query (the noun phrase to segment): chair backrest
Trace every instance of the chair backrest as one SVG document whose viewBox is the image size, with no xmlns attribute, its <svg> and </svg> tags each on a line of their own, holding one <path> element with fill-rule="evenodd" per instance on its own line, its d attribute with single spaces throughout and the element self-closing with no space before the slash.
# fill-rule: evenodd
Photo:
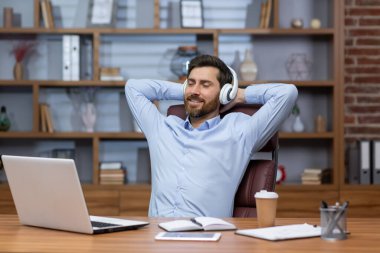
<svg viewBox="0 0 380 253">
<path fill-rule="evenodd" d="M 256 204 L 254 196 L 255 193 L 261 190 L 273 191 L 275 186 L 278 158 L 278 133 L 276 132 L 271 138 L 258 152 L 271 152 L 272 155 L 270 160 L 251 160 L 248 165 L 242 180 L 235 195 L 234 208 L 233 217 L 256 217 Z M 260 109 L 261 105 L 254 105 L 240 104 L 220 115 L 223 117 L 227 114 L 233 112 L 241 112 L 252 116 L 256 111 Z M 186 118 L 186 112 L 183 104 L 178 105 L 173 105 L 168 108 L 167 115 L 174 115 L 184 119 Z"/>
</svg>

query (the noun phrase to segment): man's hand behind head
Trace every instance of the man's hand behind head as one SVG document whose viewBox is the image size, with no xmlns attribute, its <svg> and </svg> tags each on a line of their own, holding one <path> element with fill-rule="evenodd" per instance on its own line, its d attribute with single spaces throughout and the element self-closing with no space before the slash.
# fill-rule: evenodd
<svg viewBox="0 0 380 253">
<path fill-rule="evenodd" d="M 244 104 L 246 102 L 245 99 L 245 89 L 239 88 L 237 92 L 237 96 L 232 101 L 225 105 L 221 105 L 220 109 L 220 113 L 223 113 L 234 107 L 237 104 Z"/>
</svg>

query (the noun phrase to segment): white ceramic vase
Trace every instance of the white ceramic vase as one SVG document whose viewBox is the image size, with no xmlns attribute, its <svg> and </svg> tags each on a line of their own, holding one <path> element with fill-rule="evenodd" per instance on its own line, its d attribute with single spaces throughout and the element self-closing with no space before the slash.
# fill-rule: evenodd
<svg viewBox="0 0 380 253">
<path fill-rule="evenodd" d="M 241 63 L 240 70 L 241 79 L 244 81 L 252 81 L 256 80 L 258 68 L 257 69 L 257 65 L 253 60 L 253 59 L 251 51 L 252 50 L 246 49 L 245 53 L 245 57 L 243 62 Z"/>
<path fill-rule="evenodd" d="M 96 121 L 96 108 L 94 103 L 90 102 L 82 104 L 81 109 L 81 116 L 85 129 L 86 132 L 94 132 L 94 129 Z"/>
<path fill-rule="evenodd" d="M 293 131 L 296 132 L 303 132 L 305 128 L 300 116 L 301 115 L 296 115 L 293 124 Z"/>
</svg>

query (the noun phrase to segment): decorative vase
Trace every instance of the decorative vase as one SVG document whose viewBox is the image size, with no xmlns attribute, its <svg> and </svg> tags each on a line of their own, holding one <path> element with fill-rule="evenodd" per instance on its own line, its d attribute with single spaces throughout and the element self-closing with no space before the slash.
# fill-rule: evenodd
<svg viewBox="0 0 380 253">
<path fill-rule="evenodd" d="M 245 57 L 240 67 L 240 74 L 243 81 L 252 81 L 256 80 L 257 74 L 258 68 L 257 70 L 257 65 L 253 60 L 253 59 L 251 51 L 252 50 L 246 49 L 245 53 Z"/>
<path fill-rule="evenodd" d="M 195 57 L 199 55 L 199 50 L 198 52 L 197 46 L 179 46 L 171 61 L 170 66 L 171 71 L 176 75 L 177 75 L 180 81 L 184 81 L 186 79 L 188 67 L 189 62 Z"/>
<path fill-rule="evenodd" d="M 13 73 L 15 81 L 16 80 L 22 80 L 23 78 L 23 66 L 21 62 L 16 62 L 14 66 Z"/>
<path fill-rule="evenodd" d="M 293 124 L 293 131 L 296 132 L 303 132 L 305 128 L 300 116 L 301 115 L 296 115 Z"/>
<path fill-rule="evenodd" d="M 239 50 L 236 50 L 234 56 L 234 58 L 230 66 L 237 74 L 239 79 L 240 79 L 240 77 L 241 79 L 239 71 L 240 72 L 241 63 L 242 63 L 240 58 L 240 54 Z"/>
<path fill-rule="evenodd" d="M 94 132 L 94 128 L 96 121 L 96 108 L 94 103 L 90 102 L 82 104 L 81 109 L 81 117 L 85 127 L 85 131 L 88 132 Z"/>
<path fill-rule="evenodd" d="M 11 123 L 6 111 L 6 107 L 4 106 L 2 106 L 0 110 L 0 131 L 8 131 L 11 125 Z"/>
</svg>

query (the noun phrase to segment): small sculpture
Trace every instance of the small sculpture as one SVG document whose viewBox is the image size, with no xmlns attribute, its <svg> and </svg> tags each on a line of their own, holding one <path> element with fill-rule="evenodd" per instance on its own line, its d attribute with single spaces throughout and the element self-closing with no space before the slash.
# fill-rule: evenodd
<svg viewBox="0 0 380 253">
<path fill-rule="evenodd" d="M 312 62 L 307 58 L 306 54 L 302 53 L 293 53 L 288 59 L 286 63 L 286 68 L 290 79 L 293 80 L 308 80 L 310 77 L 311 68 Z"/>
<path fill-rule="evenodd" d="M 302 28 L 303 28 L 303 20 L 299 18 L 294 18 L 296 19 L 292 19 L 291 23 L 291 27 L 294 28 L 299 28 L 297 29 Z"/>
<path fill-rule="evenodd" d="M 310 27 L 314 29 L 319 29 L 321 26 L 321 21 L 319 19 L 315 18 L 313 19 L 312 19 L 310 23 Z"/>
</svg>

